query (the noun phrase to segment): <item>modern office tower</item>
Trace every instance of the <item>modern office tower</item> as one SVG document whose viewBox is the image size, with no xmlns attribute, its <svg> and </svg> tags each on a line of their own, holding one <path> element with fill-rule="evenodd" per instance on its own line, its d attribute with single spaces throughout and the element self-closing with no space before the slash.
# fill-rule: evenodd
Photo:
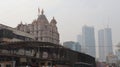
<svg viewBox="0 0 120 67">
<path fill-rule="evenodd" d="M 82 35 L 78 35 L 77 38 L 77 42 L 81 44 L 82 46 Z"/>
<path fill-rule="evenodd" d="M 82 35 L 83 43 L 84 47 L 85 45 L 85 53 L 94 57 L 96 57 L 96 52 L 95 39 L 94 27 L 85 26 L 84 25 L 82 29 L 82 33 L 83 37 Z"/>
<path fill-rule="evenodd" d="M 101 62 L 105 62 L 106 58 L 105 53 L 104 40 L 104 30 L 102 29 L 98 31 L 98 39 L 99 51 L 99 61 Z"/>
<path fill-rule="evenodd" d="M 84 53 L 85 53 L 85 45 L 84 47 L 83 42 L 82 35 L 78 35 L 77 37 L 77 41 L 81 46 L 81 52 Z"/>
<path fill-rule="evenodd" d="M 106 29 L 99 30 L 98 34 L 98 38 L 99 52 L 99 57 L 100 61 L 104 62 L 105 60 L 106 62 L 106 57 L 112 54 L 113 54 L 112 40 L 112 35 L 111 28 L 104 28 Z"/>
<path fill-rule="evenodd" d="M 81 47 L 80 43 L 76 42 L 75 45 L 75 51 L 81 52 Z"/>
<path fill-rule="evenodd" d="M 112 41 L 112 35 L 111 28 L 105 28 L 104 31 L 104 36 L 105 40 L 104 38 L 106 49 L 106 56 L 110 54 L 113 54 L 113 50 Z"/>
<path fill-rule="evenodd" d="M 65 47 L 75 51 L 81 52 L 81 46 L 78 42 L 68 41 L 66 42 L 64 42 L 63 45 Z"/>
</svg>

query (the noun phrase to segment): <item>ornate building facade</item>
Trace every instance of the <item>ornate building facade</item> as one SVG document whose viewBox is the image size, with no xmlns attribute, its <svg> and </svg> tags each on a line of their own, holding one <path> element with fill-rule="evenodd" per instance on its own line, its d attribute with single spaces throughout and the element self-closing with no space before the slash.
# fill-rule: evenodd
<svg viewBox="0 0 120 67">
<path fill-rule="evenodd" d="M 36 40 L 38 41 L 45 42 L 50 42 L 55 44 L 59 44 L 59 32 L 58 32 L 56 24 L 57 24 L 57 23 L 54 17 L 53 18 L 50 22 L 49 24 L 49 22 L 45 15 L 44 16 L 44 12 L 42 9 L 41 13 L 40 15 L 40 11 L 38 11 L 39 13 L 38 18 L 35 20 L 30 24 L 24 24 L 21 22 L 17 27 L 16 26 L 17 30 L 23 31 L 30 34 L 34 35 Z"/>
</svg>

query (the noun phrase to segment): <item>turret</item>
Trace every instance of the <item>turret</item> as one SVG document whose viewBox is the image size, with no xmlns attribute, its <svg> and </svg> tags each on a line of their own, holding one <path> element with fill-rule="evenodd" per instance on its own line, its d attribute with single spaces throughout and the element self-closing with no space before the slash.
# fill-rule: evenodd
<svg viewBox="0 0 120 67">
<path fill-rule="evenodd" d="M 54 17 L 53 18 L 50 23 L 50 25 L 55 26 L 57 23 Z"/>
<path fill-rule="evenodd" d="M 19 25 L 18 23 L 18 25 L 17 28 L 16 26 L 17 30 L 22 30 L 23 26 L 22 20 Z"/>
<path fill-rule="evenodd" d="M 44 14 L 44 10 L 42 8 L 41 14 L 43 15 Z"/>
</svg>

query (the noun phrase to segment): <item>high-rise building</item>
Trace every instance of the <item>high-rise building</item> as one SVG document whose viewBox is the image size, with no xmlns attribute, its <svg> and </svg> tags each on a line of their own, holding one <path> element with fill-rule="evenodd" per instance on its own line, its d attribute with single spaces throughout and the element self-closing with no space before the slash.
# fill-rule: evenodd
<svg viewBox="0 0 120 67">
<path fill-rule="evenodd" d="M 85 26 L 84 25 L 82 29 L 82 33 L 83 37 L 82 35 L 83 43 L 83 44 L 85 48 L 85 53 L 94 57 L 96 57 L 96 52 L 95 39 L 94 27 Z"/>
<path fill-rule="evenodd" d="M 104 28 L 106 29 L 99 30 L 98 34 L 98 38 L 99 52 L 99 60 L 103 62 L 106 61 L 106 57 L 109 55 L 113 54 L 112 40 L 112 35 L 111 28 Z"/>
<path fill-rule="evenodd" d="M 76 42 L 75 45 L 75 51 L 81 52 L 81 47 L 80 43 Z"/>
<path fill-rule="evenodd" d="M 45 42 L 50 42 L 55 44 L 59 44 L 59 33 L 57 29 L 57 25 L 56 27 L 57 22 L 53 16 L 53 18 L 50 22 L 49 24 L 49 22 L 45 15 L 44 16 L 44 11 L 42 10 L 40 15 L 39 13 L 37 20 L 35 20 L 30 24 L 22 24 L 22 21 L 21 24 L 20 23 L 17 27 L 17 30 L 23 31 L 28 33 L 34 35 L 36 40 L 38 41 Z M 40 13 L 40 9 L 38 12 Z"/>
<path fill-rule="evenodd" d="M 77 38 L 77 42 L 81 44 L 82 46 L 82 35 L 78 35 Z"/>
<path fill-rule="evenodd" d="M 112 54 L 113 54 L 113 50 L 112 41 L 112 35 L 111 28 L 105 28 L 104 31 L 104 36 L 105 40 L 104 38 L 106 49 L 106 53 L 107 55 Z"/>
<path fill-rule="evenodd" d="M 82 35 L 78 35 L 77 37 L 77 41 L 81 46 L 81 52 L 84 53 L 85 53 L 85 47 L 83 43 Z"/>
<path fill-rule="evenodd" d="M 102 29 L 98 31 L 98 39 L 99 51 L 99 61 L 101 62 L 105 62 L 106 58 L 105 53 L 104 40 L 104 30 Z"/>
<path fill-rule="evenodd" d="M 63 45 L 65 47 L 75 51 L 81 52 L 81 46 L 78 42 L 68 41 L 66 42 L 64 42 Z"/>
</svg>

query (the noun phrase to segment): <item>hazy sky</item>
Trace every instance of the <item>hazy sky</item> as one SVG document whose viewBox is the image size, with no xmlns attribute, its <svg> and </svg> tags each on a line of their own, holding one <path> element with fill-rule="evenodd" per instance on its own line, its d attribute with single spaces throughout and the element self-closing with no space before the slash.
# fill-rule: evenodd
<svg viewBox="0 0 120 67">
<path fill-rule="evenodd" d="M 78 34 L 81 34 L 81 29 L 83 25 L 94 26 L 96 34 L 96 44 L 97 42 L 97 33 L 99 29 L 105 28 L 109 23 L 109 27 L 112 28 L 113 40 L 113 44 L 116 45 L 119 41 L 120 43 L 120 30 L 119 32 L 120 26 L 120 0 L 0 0 L 0 23 L 3 24 L 10 26 L 15 27 L 22 21 L 24 22 L 22 23 L 30 23 L 35 19 L 37 18 L 38 12 L 37 13 L 38 7 L 41 9 L 43 8 L 48 19 L 50 21 L 53 16 L 55 17 L 58 23 L 57 25 L 60 33 L 60 36 L 61 42 L 67 41 L 71 40 L 76 41 L 76 38 Z"/>
</svg>

